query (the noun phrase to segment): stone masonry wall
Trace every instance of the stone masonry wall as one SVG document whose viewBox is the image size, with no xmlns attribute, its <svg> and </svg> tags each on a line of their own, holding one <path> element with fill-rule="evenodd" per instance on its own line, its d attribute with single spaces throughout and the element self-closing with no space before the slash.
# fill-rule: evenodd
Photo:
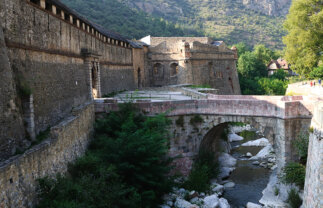
<svg viewBox="0 0 323 208">
<path fill-rule="evenodd" d="M 7 161 L 0 164 L 0 208 L 25 208 L 34 207 L 37 200 L 36 195 L 37 184 L 36 180 L 46 176 L 54 176 L 59 173 L 64 174 L 67 170 L 67 166 L 69 162 L 72 162 L 84 153 L 90 140 L 93 127 L 94 117 L 94 105 L 91 103 L 74 110 L 73 116 L 67 118 L 59 124 L 51 128 L 50 138 L 26 151 L 24 154 L 14 157 Z"/>
<path fill-rule="evenodd" d="M 8 53 L 1 52 L 0 63 L 2 67 L 0 71 L 3 82 L 0 84 L 1 96 L 5 96 L 1 101 L 0 121 L 1 125 L 0 130 L 0 161 L 14 154 L 17 147 L 29 146 L 29 140 L 40 132 L 55 125 L 70 114 L 72 110 L 92 99 L 91 90 L 91 71 L 88 60 L 99 62 L 101 74 L 101 94 L 126 89 L 135 89 L 133 70 L 132 50 L 128 43 L 105 37 L 92 28 L 93 25 L 86 24 L 65 12 L 66 17 L 62 18 L 61 10 L 51 5 L 45 4 L 38 5 L 27 0 L 0 0 L 0 29 L 2 33 L 0 43 L 1 50 Z M 32 99 L 30 94 L 27 99 L 16 93 L 15 86 L 19 83 L 24 83 L 25 88 L 31 89 Z M 30 109 L 25 110 L 23 106 L 30 105 Z M 25 137 L 24 131 L 30 131 Z M 29 103 L 25 103 L 26 100 L 33 100 Z M 29 119 L 24 115 L 29 114 Z"/>
<path fill-rule="evenodd" d="M 136 83 L 134 76 L 134 70 L 132 67 L 124 66 L 101 66 L 101 72 L 100 70 L 101 76 L 101 91 L 103 96 L 104 96 L 112 92 L 115 92 L 125 90 L 135 89 L 137 88 Z"/>
<path fill-rule="evenodd" d="M 305 183 L 303 204 L 304 208 L 318 208 L 323 207 L 323 103 L 317 105 L 314 114 L 312 125 L 314 127 L 314 131 L 310 135 L 309 147 L 308 152 L 308 158 L 307 162 Z"/>
<path fill-rule="evenodd" d="M 10 155 L 15 153 L 17 146 L 23 146 L 24 138 L 24 134 L 22 118 L 20 112 L 19 106 L 17 103 L 17 97 L 16 85 L 15 85 L 13 72 L 10 66 L 7 50 L 5 46 L 4 38 L 2 29 L 1 24 L 1 18 L 0 21 L 0 78 L 0 135 L 4 135 L 0 137 L 0 158 L 2 158 L 6 155 Z"/>
</svg>

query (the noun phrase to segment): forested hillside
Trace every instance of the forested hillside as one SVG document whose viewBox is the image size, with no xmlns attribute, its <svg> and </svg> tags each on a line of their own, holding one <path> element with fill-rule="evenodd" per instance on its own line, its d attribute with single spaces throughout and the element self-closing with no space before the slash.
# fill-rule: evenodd
<svg viewBox="0 0 323 208">
<path fill-rule="evenodd" d="M 216 39 L 225 41 L 229 44 L 240 42 L 244 42 L 252 46 L 256 44 L 262 43 L 271 48 L 282 49 L 282 37 L 285 33 L 282 26 L 285 16 L 271 16 L 263 14 L 268 5 L 263 5 L 262 13 L 258 12 L 245 1 L 239 0 L 62 0 L 66 4 L 94 22 L 102 25 L 108 29 L 113 30 L 121 34 L 130 38 L 140 38 L 147 35 L 160 36 L 209 36 Z M 257 8 L 262 7 L 258 3 Z"/>
</svg>

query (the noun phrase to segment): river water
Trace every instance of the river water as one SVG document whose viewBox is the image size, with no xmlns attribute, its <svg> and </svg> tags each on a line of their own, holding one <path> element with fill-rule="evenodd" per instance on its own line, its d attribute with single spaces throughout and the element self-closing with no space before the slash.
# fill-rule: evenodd
<svg viewBox="0 0 323 208">
<path fill-rule="evenodd" d="M 271 173 L 269 169 L 266 169 L 257 165 L 257 166 L 251 163 L 255 161 L 246 160 L 248 159 L 241 156 L 249 152 L 253 155 L 255 155 L 264 147 L 236 147 L 248 141 L 257 139 L 261 138 L 258 134 L 253 134 L 244 140 L 240 142 L 235 142 L 231 143 L 233 149 L 230 154 L 237 159 L 237 164 L 236 168 L 232 173 L 228 179 L 228 180 L 232 181 L 237 185 L 233 188 L 227 189 L 226 190 L 223 197 L 227 199 L 232 207 L 232 208 L 236 208 L 245 207 L 248 202 L 258 203 L 262 196 L 262 191 L 266 188 Z"/>
</svg>

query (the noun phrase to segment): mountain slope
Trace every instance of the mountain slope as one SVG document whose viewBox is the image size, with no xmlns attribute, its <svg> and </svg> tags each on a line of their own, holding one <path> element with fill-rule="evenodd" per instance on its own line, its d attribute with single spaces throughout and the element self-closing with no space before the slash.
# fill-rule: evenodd
<svg viewBox="0 0 323 208">
<path fill-rule="evenodd" d="M 91 20 L 96 22 L 102 25 L 108 29 L 113 30 L 129 37 L 139 38 L 146 35 L 161 36 L 209 36 L 213 38 L 226 41 L 229 45 L 239 42 L 244 42 L 249 45 L 253 45 L 262 43 L 272 48 L 282 49 L 282 37 L 285 33 L 282 27 L 284 16 L 288 10 L 291 0 L 62 0 L 68 5 L 76 10 Z"/>
<path fill-rule="evenodd" d="M 104 27 L 109 30 L 117 32 L 128 38 L 140 38 L 145 36 L 149 34 L 156 36 L 189 36 L 187 35 L 195 36 L 204 35 L 193 29 L 184 29 L 173 24 L 158 17 L 154 17 L 144 12 L 139 11 L 131 9 L 123 3 L 116 0 L 60 0 L 64 3 L 71 8 L 75 10 L 80 14 L 92 21 Z"/>
</svg>

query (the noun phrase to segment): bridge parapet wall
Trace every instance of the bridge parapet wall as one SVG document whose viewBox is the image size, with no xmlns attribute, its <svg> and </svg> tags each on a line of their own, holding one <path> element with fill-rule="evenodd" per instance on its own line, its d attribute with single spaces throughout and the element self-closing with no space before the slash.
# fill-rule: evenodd
<svg viewBox="0 0 323 208">
<path fill-rule="evenodd" d="M 303 107 L 301 102 L 297 101 L 281 101 L 281 97 L 269 97 L 257 99 L 257 97 L 253 97 L 253 99 L 238 99 L 241 96 L 237 96 L 236 99 L 227 99 L 227 96 L 216 96 L 223 99 L 195 100 L 177 101 L 155 102 L 139 102 L 135 104 L 142 110 L 151 114 L 167 113 L 168 116 L 173 116 L 195 114 L 229 115 L 259 117 L 269 117 L 285 119 L 300 118 L 311 118 L 311 113 L 304 107 Z M 118 109 L 118 104 L 116 103 L 107 102 L 107 99 L 96 100 L 96 112 L 100 113 L 112 111 Z"/>
</svg>

